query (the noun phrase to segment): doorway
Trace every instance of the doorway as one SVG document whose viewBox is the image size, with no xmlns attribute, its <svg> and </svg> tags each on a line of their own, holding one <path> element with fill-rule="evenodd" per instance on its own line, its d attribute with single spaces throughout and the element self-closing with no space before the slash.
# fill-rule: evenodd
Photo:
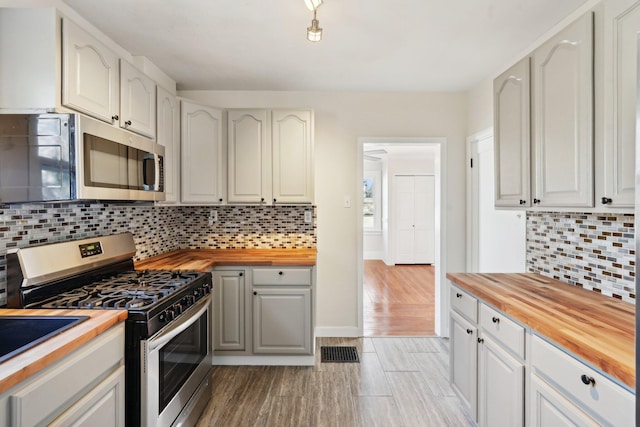
<svg viewBox="0 0 640 427">
<path fill-rule="evenodd" d="M 519 210 L 499 210 L 495 208 L 494 201 L 495 184 L 493 140 L 493 134 L 490 129 L 469 138 L 469 152 L 471 171 L 469 175 L 468 192 L 470 240 L 468 258 L 468 272 L 526 272 L 526 212 Z"/>
<path fill-rule="evenodd" d="M 448 335 L 447 322 L 441 318 L 445 295 L 441 296 L 440 287 L 444 280 L 444 262 L 441 258 L 444 228 L 442 210 L 444 203 L 442 168 L 446 138 L 361 138 L 359 147 L 360 191 L 365 191 L 357 207 L 364 212 L 359 222 L 359 257 L 362 261 L 358 269 L 359 289 L 359 330 L 364 333 L 365 315 L 372 315 L 372 295 L 381 297 L 380 304 L 386 304 L 385 308 L 376 312 L 385 319 L 381 323 L 386 324 L 387 330 L 372 332 L 371 321 L 367 325 L 367 335 L 406 335 L 419 336 Z M 395 321 L 392 312 L 399 305 L 404 305 L 404 320 L 411 318 L 412 323 L 422 313 L 429 318 L 427 328 L 399 325 L 402 321 Z M 426 198 L 416 200 L 416 191 L 429 193 Z M 364 287 L 371 284 L 370 280 L 376 280 L 376 288 Z M 417 244 L 427 236 L 430 244 Z M 403 204 L 402 209 L 398 209 L 397 203 Z M 379 192 L 376 196 L 376 182 Z"/>
</svg>

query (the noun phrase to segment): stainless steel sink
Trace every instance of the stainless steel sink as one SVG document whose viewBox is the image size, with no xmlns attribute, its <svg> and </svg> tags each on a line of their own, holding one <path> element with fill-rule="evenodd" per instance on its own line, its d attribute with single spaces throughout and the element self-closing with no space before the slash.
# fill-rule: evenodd
<svg viewBox="0 0 640 427">
<path fill-rule="evenodd" d="M 23 352 L 32 347 L 80 323 L 89 318 L 88 316 L 0 316 L 0 363 Z"/>
</svg>

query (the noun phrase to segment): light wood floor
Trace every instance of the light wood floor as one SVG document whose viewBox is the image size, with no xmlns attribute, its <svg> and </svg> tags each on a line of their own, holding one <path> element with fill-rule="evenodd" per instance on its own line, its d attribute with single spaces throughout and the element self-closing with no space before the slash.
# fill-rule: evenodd
<svg viewBox="0 0 640 427">
<path fill-rule="evenodd" d="M 386 266 L 382 260 L 364 260 L 364 270 L 363 315 L 364 319 L 363 332 L 366 337 L 387 336 L 434 336 L 435 300 L 435 290 L 434 267 L 425 265 L 406 265 Z"/>
<path fill-rule="evenodd" d="M 432 426 L 474 426 L 448 384 L 448 340 L 439 338 L 414 338 L 383 337 L 379 338 L 318 338 L 315 367 L 215 366 L 213 372 L 213 393 L 211 401 L 198 422 L 198 427 L 215 426 L 307 427 Z M 352 345 L 358 348 L 361 363 L 320 363 L 320 345 Z"/>
</svg>

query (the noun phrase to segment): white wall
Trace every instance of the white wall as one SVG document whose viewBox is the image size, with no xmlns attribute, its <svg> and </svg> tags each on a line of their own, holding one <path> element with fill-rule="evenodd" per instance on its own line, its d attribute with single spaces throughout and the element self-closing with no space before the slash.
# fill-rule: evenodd
<svg viewBox="0 0 640 427">
<path fill-rule="evenodd" d="M 179 95 L 214 106 L 224 108 L 311 108 L 315 110 L 315 133 L 316 199 L 318 220 L 317 299 L 317 329 L 319 334 L 337 336 L 358 336 L 358 295 L 357 270 L 359 262 L 357 254 L 358 218 L 360 212 L 353 208 L 343 208 L 343 197 L 348 194 L 353 200 L 361 194 L 361 183 L 357 174 L 360 167 L 357 161 L 358 137 L 445 137 L 447 141 L 447 158 L 443 169 L 447 177 L 447 207 L 446 254 L 448 271 L 465 271 L 465 168 L 467 97 L 465 93 L 369 93 L 347 92 L 272 92 L 250 91 L 181 91 Z"/>
</svg>

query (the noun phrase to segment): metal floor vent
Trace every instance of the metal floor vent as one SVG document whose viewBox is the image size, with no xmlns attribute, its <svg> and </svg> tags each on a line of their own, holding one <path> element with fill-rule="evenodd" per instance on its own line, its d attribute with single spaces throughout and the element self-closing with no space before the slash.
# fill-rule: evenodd
<svg viewBox="0 0 640 427">
<path fill-rule="evenodd" d="M 359 359 L 358 354 L 356 347 L 352 346 L 321 346 L 321 362 L 340 363 L 359 363 Z"/>
</svg>

